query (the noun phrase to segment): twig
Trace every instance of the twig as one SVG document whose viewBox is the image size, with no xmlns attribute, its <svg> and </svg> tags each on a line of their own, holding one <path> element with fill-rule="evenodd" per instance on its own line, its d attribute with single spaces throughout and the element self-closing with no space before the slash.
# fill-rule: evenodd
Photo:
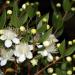
<svg viewBox="0 0 75 75">
<path fill-rule="evenodd" d="M 67 16 L 68 12 L 69 11 L 66 11 L 62 19 L 62 21 L 64 21 L 66 16 Z"/>
<path fill-rule="evenodd" d="M 30 63 L 28 63 L 28 75 L 30 75 L 30 69 L 31 71 L 30 64 Z"/>
<path fill-rule="evenodd" d="M 47 65 L 39 71 L 34 74 L 34 75 L 38 75 L 42 72 L 47 68 L 52 65 L 58 63 L 57 61 L 58 61 L 62 58 L 61 56 L 59 60 L 56 60 L 51 63 Z"/>
</svg>

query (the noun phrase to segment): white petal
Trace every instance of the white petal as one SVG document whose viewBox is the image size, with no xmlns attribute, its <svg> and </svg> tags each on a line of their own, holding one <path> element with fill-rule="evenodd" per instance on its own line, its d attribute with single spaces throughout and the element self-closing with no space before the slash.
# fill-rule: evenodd
<svg viewBox="0 0 75 75">
<path fill-rule="evenodd" d="M 26 61 L 26 59 L 25 55 L 21 55 L 18 59 L 17 62 L 19 63 L 20 62 L 24 62 L 25 59 Z"/>
<path fill-rule="evenodd" d="M 33 45 L 29 45 L 29 49 L 32 50 L 33 50 L 34 46 L 33 48 Z"/>
<path fill-rule="evenodd" d="M 44 46 L 42 45 L 37 45 L 38 48 L 42 48 Z"/>
<path fill-rule="evenodd" d="M 39 51 L 37 52 L 43 56 L 47 56 L 48 54 L 49 53 L 45 50 L 43 51 Z"/>
<path fill-rule="evenodd" d="M 42 54 L 42 56 L 47 56 L 48 54 L 48 53 L 45 49 Z"/>
<path fill-rule="evenodd" d="M 12 38 L 13 43 L 18 44 L 20 43 L 20 40 L 18 38 L 14 38 L 13 40 Z"/>
<path fill-rule="evenodd" d="M 29 53 L 26 53 L 26 57 L 29 59 L 31 59 L 33 56 L 31 52 L 27 52 Z"/>
<path fill-rule="evenodd" d="M 50 63 L 51 62 L 53 61 L 53 57 L 49 52 L 47 59 Z"/>
<path fill-rule="evenodd" d="M 0 63 L 1 67 L 2 66 L 6 65 L 7 61 L 8 60 L 1 60 Z"/>
<path fill-rule="evenodd" d="M 2 59 L 2 57 L 0 57 L 0 62 Z"/>
<path fill-rule="evenodd" d="M 14 55 L 18 57 L 22 56 L 20 55 L 22 54 L 17 51 L 14 51 Z"/>
<path fill-rule="evenodd" d="M 1 41 L 2 40 L 6 40 L 6 36 L 5 35 L 1 35 L 3 36 L 0 36 Z"/>
<path fill-rule="evenodd" d="M 6 40 L 5 43 L 5 47 L 9 48 L 10 47 L 12 46 L 12 41 L 10 40 Z"/>
</svg>

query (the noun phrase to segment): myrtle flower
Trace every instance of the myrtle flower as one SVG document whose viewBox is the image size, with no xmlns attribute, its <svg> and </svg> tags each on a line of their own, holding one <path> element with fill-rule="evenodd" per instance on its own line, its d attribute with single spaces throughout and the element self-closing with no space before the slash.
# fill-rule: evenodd
<svg viewBox="0 0 75 75">
<path fill-rule="evenodd" d="M 4 30 L 3 29 L 2 35 L 0 37 L 1 40 L 5 41 L 4 45 L 5 43 L 5 47 L 9 48 L 10 47 L 12 46 L 12 42 L 16 44 L 19 44 L 20 42 L 20 40 L 16 37 L 18 36 L 15 32 L 10 29 L 6 30 L 8 29 Z"/>
<path fill-rule="evenodd" d="M 30 61 L 33 66 L 36 66 L 38 64 L 38 60 L 34 58 Z"/>
<path fill-rule="evenodd" d="M 27 59 L 25 58 L 31 59 L 33 56 L 32 52 L 30 51 L 33 50 L 33 45 L 29 45 L 26 43 L 20 43 L 20 44 L 15 46 L 14 55 L 18 57 L 17 62 L 23 62 L 23 61 Z"/>
<path fill-rule="evenodd" d="M 43 56 L 43 57 L 47 56 L 47 60 L 50 62 L 51 61 L 53 61 L 53 55 L 52 57 L 51 53 L 57 53 L 57 49 L 55 45 L 55 41 L 56 43 L 58 41 L 52 33 L 47 40 L 43 42 L 43 44 L 45 48 L 44 50 L 40 51 L 37 52 Z"/>
<path fill-rule="evenodd" d="M 13 54 L 13 50 L 8 50 L 8 51 L 4 49 L 1 49 L 0 58 L 0 66 L 2 66 L 6 65 L 7 61 L 11 59 Z"/>
</svg>

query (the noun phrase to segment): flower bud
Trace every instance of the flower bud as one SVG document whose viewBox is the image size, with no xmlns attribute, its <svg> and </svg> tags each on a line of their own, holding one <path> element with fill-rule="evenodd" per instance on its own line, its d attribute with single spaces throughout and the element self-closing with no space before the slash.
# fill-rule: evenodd
<svg viewBox="0 0 75 75">
<path fill-rule="evenodd" d="M 61 5 L 62 4 L 58 3 L 57 2 L 56 7 L 61 7 Z"/>
<path fill-rule="evenodd" d="M 61 47 L 60 46 L 60 43 L 57 43 L 57 48 Z"/>
<path fill-rule="evenodd" d="M 68 41 L 68 45 L 72 45 L 72 41 Z"/>
<path fill-rule="evenodd" d="M 20 26 L 20 31 L 23 31 L 21 32 L 25 31 L 25 27 L 24 26 Z"/>
<path fill-rule="evenodd" d="M 10 1 L 8 0 L 6 2 L 6 4 L 10 4 Z"/>
<path fill-rule="evenodd" d="M 50 42 L 48 41 L 44 41 L 43 43 L 44 47 L 48 47 L 50 44 Z"/>
<path fill-rule="evenodd" d="M 48 68 L 47 71 L 49 73 L 53 73 L 53 68 Z"/>
<path fill-rule="evenodd" d="M 26 4 L 23 4 L 22 7 L 22 9 L 26 9 Z"/>
<path fill-rule="evenodd" d="M 58 56 L 56 56 L 55 59 L 58 60 L 61 58 Z"/>
<path fill-rule="evenodd" d="M 12 14 L 12 10 L 7 10 L 7 14 L 10 15 Z"/>
<path fill-rule="evenodd" d="M 42 19 L 43 22 L 47 22 L 47 19 L 45 18 Z"/>
<path fill-rule="evenodd" d="M 21 7 L 19 10 L 20 12 L 24 10 L 22 9 Z"/>
<path fill-rule="evenodd" d="M 74 38 L 72 42 L 75 43 L 75 39 Z"/>
<path fill-rule="evenodd" d="M 72 71 L 70 70 L 68 70 L 67 73 L 67 75 L 72 75 Z"/>
<path fill-rule="evenodd" d="M 47 25 L 47 30 L 50 29 L 50 25 Z"/>
<path fill-rule="evenodd" d="M 36 15 L 40 17 L 41 15 L 40 11 L 38 11 L 37 10 Z"/>
<path fill-rule="evenodd" d="M 26 5 L 29 6 L 29 2 L 26 2 Z"/>
<path fill-rule="evenodd" d="M 67 62 L 71 62 L 72 60 L 73 59 L 69 56 L 67 57 L 66 58 Z"/>
<path fill-rule="evenodd" d="M 36 34 L 37 30 L 36 32 L 36 29 L 31 29 L 31 33 L 33 34 Z"/>
<path fill-rule="evenodd" d="M 73 67 L 73 71 L 75 71 L 75 67 Z"/>
<path fill-rule="evenodd" d="M 71 10 L 74 11 L 75 11 L 75 7 L 72 7 Z"/>
<path fill-rule="evenodd" d="M 75 59 L 75 54 L 73 54 L 73 58 Z"/>
<path fill-rule="evenodd" d="M 35 3 L 31 3 L 31 6 L 35 5 L 33 4 Z"/>
</svg>

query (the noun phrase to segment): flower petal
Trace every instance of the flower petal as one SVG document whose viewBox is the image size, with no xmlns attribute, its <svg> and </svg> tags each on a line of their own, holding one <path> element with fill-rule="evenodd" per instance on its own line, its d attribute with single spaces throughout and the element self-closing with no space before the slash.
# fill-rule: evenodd
<svg viewBox="0 0 75 75">
<path fill-rule="evenodd" d="M 27 58 L 30 59 L 33 57 L 33 56 L 31 52 L 27 52 L 26 55 Z"/>
<path fill-rule="evenodd" d="M 33 50 L 33 45 L 29 45 L 29 49 L 32 50 Z"/>
<path fill-rule="evenodd" d="M 43 51 L 39 51 L 37 52 L 43 56 L 47 56 L 48 54 L 49 53 L 45 50 Z"/>
<path fill-rule="evenodd" d="M 12 46 L 12 41 L 10 40 L 6 40 L 5 43 L 5 47 L 9 48 L 10 47 Z"/>
<path fill-rule="evenodd" d="M 4 39 L 5 41 L 7 37 L 5 35 L 1 35 L 3 36 L 0 36 L 0 39 L 4 41 Z"/>
<path fill-rule="evenodd" d="M 5 60 L 1 60 L 0 63 L 1 67 L 2 66 L 6 65 L 7 61 L 6 58 Z"/>
<path fill-rule="evenodd" d="M 21 55 L 18 59 L 17 62 L 19 63 L 20 62 L 24 62 L 25 59 L 26 61 L 26 59 L 25 55 Z"/>
<path fill-rule="evenodd" d="M 21 55 L 21 53 L 17 51 L 14 51 L 14 55 L 18 57 L 22 56 Z"/>
<path fill-rule="evenodd" d="M 20 43 L 20 40 L 18 38 L 14 38 L 12 39 L 13 43 L 18 44 Z"/>
<path fill-rule="evenodd" d="M 42 45 L 37 45 L 38 48 L 42 48 L 44 46 Z"/>
<path fill-rule="evenodd" d="M 53 57 L 49 52 L 47 59 L 50 63 L 51 62 L 53 61 Z"/>
</svg>

